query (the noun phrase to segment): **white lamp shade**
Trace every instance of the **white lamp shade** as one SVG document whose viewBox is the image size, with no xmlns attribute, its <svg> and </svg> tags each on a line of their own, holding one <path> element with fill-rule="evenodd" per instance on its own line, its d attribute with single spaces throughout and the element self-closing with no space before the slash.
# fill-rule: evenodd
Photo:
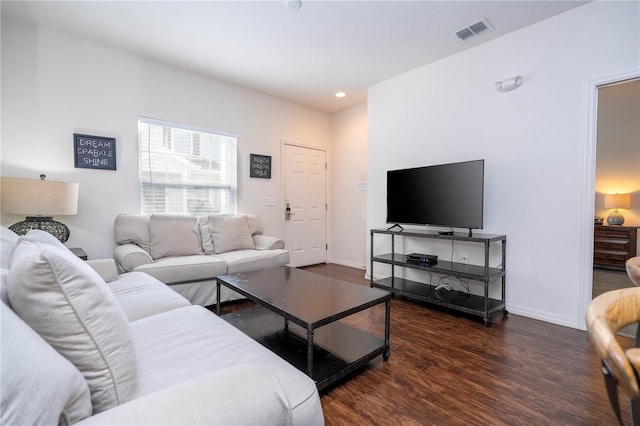
<svg viewBox="0 0 640 426">
<path fill-rule="evenodd" d="M 604 209 L 615 209 L 619 208 L 628 209 L 631 207 L 631 199 L 630 194 L 604 194 Z"/>
<path fill-rule="evenodd" d="M 9 177 L 0 177 L 1 209 L 3 213 L 30 215 L 34 216 L 73 215 L 77 214 L 79 184 L 71 182 L 61 182 L 44 180 Z"/>
</svg>

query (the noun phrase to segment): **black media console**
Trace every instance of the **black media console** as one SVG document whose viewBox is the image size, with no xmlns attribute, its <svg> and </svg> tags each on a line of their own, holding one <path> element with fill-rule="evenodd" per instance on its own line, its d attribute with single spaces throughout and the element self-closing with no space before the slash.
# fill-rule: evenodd
<svg viewBox="0 0 640 426">
<path fill-rule="evenodd" d="M 465 233 L 453 233 L 453 235 L 443 235 L 434 231 L 405 229 L 401 231 L 395 231 L 388 229 L 371 229 L 371 249 L 370 268 L 371 286 L 387 290 L 393 293 L 482 317 L 485 325 L 490 325 L 492 315 L 501 310 L 504 316 L 508 314 L 505 305 L 506 269 L 506 235 L 476 234 L 472 236 Z M 396 253 L 395 237 L 439 240 L 460 241 L 482 244 L 484 248 L 484 265 L 473 265 L 437 259 L 437 263 L 412 261 L 406 254 Z M 407 268 L 431 272 L 469 280 L 482 282 L 484 286 L 484 295 L 478 295 L 446 289 L 443 292 L 443 285 L 433 285 L 397 277 L 395 268 Z M 374 254 L 374 239 L 376 235 L 390 235 L 391 253 Z M 391 265 L 391 276 L 381 279 L 374 279 L 374 263 L 381 263 Z M 492 245 L 499 245 L 501 250 L 501 264 L 496 267 L 489 267 L 490 252 Z M 489 298 L 489 292 L 491 285 L 500 285 L 500 299 Z"/>
</svg>

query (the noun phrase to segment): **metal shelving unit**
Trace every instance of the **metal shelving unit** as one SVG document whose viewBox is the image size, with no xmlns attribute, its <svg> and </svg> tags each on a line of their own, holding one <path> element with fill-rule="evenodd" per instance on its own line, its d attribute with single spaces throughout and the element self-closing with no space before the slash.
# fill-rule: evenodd
<svg viewBox="0 0 640 426">
<path fill-rule="evenodd" d="M 387 229 L 371 229 L 371 249 L 370 268 L 371 286 L 387 290 L 395 294 L 419 300 L 474 315 L 481 316 L 486 326 L 491 324 L 491 315 L 501 310 L 504 316 L 508 314 L 505 305 L 506 267 L 506 239 L 505 235 L 455 233 L 451 235 L 443 235 L 434 231 L 420 230 L 409 230 L 395 231 Z M 395 246 L 395 237 L 461 241 L 482 244 L 484 248 L 485 258 L 484 265 L 473 265 L 442 260 L 431 266 L 424 264 L 408 262 L 405 254 L 396 253 Z M 477 295 L 456 291 L 438 291 L 436 286 L 403 278 L 397 277 L 395 272 L 397 267 L 427 271 L 480 282 L 484 283 L 484 295 Z M 391 252 L 383 254 L 374 254 L 374 235 L 389 235 L 391 240 Z M 391 265 L 391 276 L 379 280 L 374 279 L 374 263 L 379 263 Z M 502 261 L 499 267 L 489 267 L 490 248 L 495 244 L 500 244 Z M 490 286 L 498 284 L 502 287 L 500 299 L 494 299 L 489 297 Z"/>
</svg>

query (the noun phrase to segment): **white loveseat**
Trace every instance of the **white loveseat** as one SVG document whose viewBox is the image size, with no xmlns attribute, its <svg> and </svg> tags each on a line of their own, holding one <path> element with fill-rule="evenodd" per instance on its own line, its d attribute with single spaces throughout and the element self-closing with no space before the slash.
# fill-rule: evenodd
<svg viewBox="0 0 640 426">
<path fill-rule="evenodd" d="M 21 238 L 2 226 L 1 372 L 0 425 L 39 424 L 225 424 L 295 424 L 306 425 L 323 424 L 323 414 L 316 386 L 307 376 L 203 307 L 193 305 L 170 288 L 147 274 L 136 272 L 119 275 L 113 260 L 83 262 L 50 235 L 40 231 L 32 231 Z"/>
<path fill-rule="evenodd" d="M 251 214 L 221 214 L 197 218 L 184 215 L 148 215 L 122 214 L 115 219 L 114 232 L 116 246 L 114 256 L 120 270 L 124 272 L 146 272 L 172 288 L 194 304 L 206 306 L 216 303 L 216 292 L 215 277 L 219 275 L 259 270 L 283 266 L 289 263 L 289 255 L 281 239 L 263 235 L 263 227 L 259 216 Z M 223 287 L 221 291 L 221 302 L 242 298 L 238 294 Z"/>
</svg>

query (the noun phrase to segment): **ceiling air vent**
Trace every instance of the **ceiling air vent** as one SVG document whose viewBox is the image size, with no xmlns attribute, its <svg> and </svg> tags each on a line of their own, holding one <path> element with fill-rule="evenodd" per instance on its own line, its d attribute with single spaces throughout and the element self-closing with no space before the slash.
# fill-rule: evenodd
<svg viewBox="0 0 640 426">
<path fill-rule="evenodd" d="M 484 32 L 492 30 L 493 28 L 486 18 L 483 19 L 459 30 L 455 32 L 456 37 L 463 41 L 476 36 Z"/>
</svg>

